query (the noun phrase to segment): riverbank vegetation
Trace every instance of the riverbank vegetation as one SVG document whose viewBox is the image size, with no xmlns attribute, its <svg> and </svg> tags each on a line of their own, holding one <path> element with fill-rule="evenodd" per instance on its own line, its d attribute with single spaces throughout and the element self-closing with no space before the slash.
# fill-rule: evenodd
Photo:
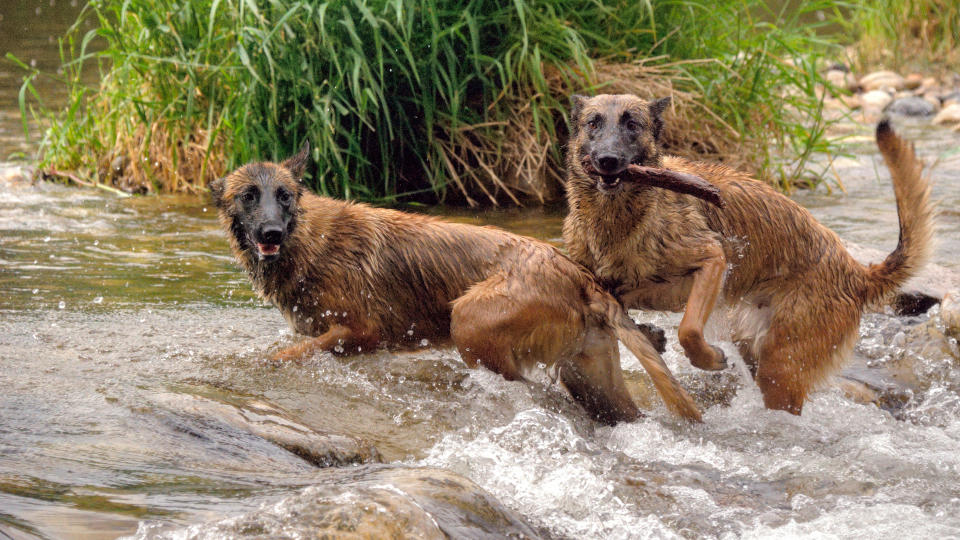
<svg viewBox="0 0 960 540">
<path fill-rule="evenodd" d="M 24 114 L 40 115 L 49 123 L 37 156 L 43 171 L 65 171 L 128 191 L 202 191 L 209 180 L 248 160 L 284 158 L 305 140 L 312 142 L 315 166 L 307 180 L 314 189 L 333 196 L 385 201 L 401 199 L 476 204 L 548 202 L 561 197 L 562 152 L 570 93 L 633 92 L 645 97 L 674 96 L 665 139 L 671 153 L 730 162 L 784 187 L 820 172 L 810 169 L 809 156 L 826 148 L 818 72 L 822 55 L 833 52 L 829 28 L 850 7 L 835 1 L 787 2 L 775 11 L 759 0 L 689 1 L 562 0 L 554 2 L 530 0 L 357 0 L 317 2 L 238 0 L 105 0 L 89 4 L 80 19 L 94 19 L 94 30 L 83 33 L 79 22 L 62 41 L 65 83 L 70 87 L 69 105 L 62 110 L 47 110 L 31 99 L 29 79 L 20 100 Z M 97 70 L 96 85 L 84 84 L 86 70 Z"/>
</svg>

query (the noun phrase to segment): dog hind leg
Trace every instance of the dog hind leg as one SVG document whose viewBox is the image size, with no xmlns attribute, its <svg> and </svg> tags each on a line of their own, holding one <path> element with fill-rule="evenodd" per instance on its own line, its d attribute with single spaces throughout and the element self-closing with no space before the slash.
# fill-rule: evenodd
<svg viewBox="0 0 960 540">
<path fill-rule="evenodd" d="M 607 424 L 614 424 L 621 421 L 632 421 L 642 416 L 632 399 L 623 380 L 617 341 L 611 329 L 592 328 L 588 331 L 583 343 L 583 349 L 574 358 L 560 366 L 560 379 L 572 396 L 594 419 Z"/>
</svg>

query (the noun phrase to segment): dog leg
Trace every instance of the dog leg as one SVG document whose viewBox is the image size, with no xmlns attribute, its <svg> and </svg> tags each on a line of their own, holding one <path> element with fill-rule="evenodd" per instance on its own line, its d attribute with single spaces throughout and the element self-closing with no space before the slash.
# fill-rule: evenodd
<svg viewBox="0 0 960 540">
<path fill-rule="evenodd" d="M 678 339 L 692 365 L 704 370 L 720 370 L 727 367 L 725 355 L 718 347 L 710 345 L 704 340 L 703 329 L 714 307 L 722 288 L 726 259 L 719 245 L 708 247 L 708 252 L 700 267 L 693 275 L 693 283 L 684 314 L 678 329 Z"/>
<path fill-rule="evenodd" d="M 302 359 L 319 351 L 325 351 L 349 353 L 360 352 L 364 349 L 373 350 L 378 346 L 378 339 L 373 333 L 365 331 L 358 331 L 348 326 L 336 324 L 330 327 L 327 332 L 316 337 L 310 338 L 275 353 L 271 359 L 275 363 Z"/>
<path fill-rule="evenodd" d="M 642 416 L 633 401 L 623 380 L 616 338 L 610 329 L 603 330 L 594 328 L 588 331 L 584 341 L 583 350 L 569 361 L 561 365 L 560 372 L 561 381 L 576 401 L 596 420 L 611 425 L 621 421 L 632 421 Z"/>
<path fill-rule="evenodd" d="M 760 349 L 755 380 L 760 388 L 767 408 L 787 411 L 799 416 L 807 395 L 817 384 L 825 379 L 833 369 L 848 356 L 858 336 L 860 313 L 858 307 L 842 296 L 842 291 L 827 291 L 813 287 L 798 287 L 778 303 L 777 309 Z"/>
</svg>

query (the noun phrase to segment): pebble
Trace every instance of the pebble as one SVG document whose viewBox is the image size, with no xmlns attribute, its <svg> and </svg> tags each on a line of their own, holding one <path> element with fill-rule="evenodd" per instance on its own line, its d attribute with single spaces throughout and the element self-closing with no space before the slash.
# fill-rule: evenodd
<svg viewBox="0 0 960 540">
<path fill-rule="evenodd" d="M 924 82 L 925 77 L 921 74 L 915 73 L 910 73 L 904 80 L 904 87 L 909 90 L 914 90 L 920 87 Z"/>
<path fill-rule="evenodd" d="M 944 107 L 936 116 L 932 121 L 933 124 L 949 124 L 960 123 L 960 103 L 952 103 Z"/>
<path fill-rule="evenodd" d="M 859 85 L 866 93 L 874 90 L 878 90 L 882 88 L 892 88 L 895 90 L 900 90 L 904 88 L 905 80 L 901 75 L 891 71 L 879 71 L 868 74 L 859 80 Z"/>
<path fill-rule="evenodd" d="M 861 104 L 864 109 L 868 109 L 883 110 L 893 99 L 891 95 L 885 91 L 881 90 L 873 90 L 863 94 L 860 98 Z"/>
<path fill-rule="evenodd" d="M 924 98 L 913 96 L 899 98 L 889 104 L 885 110 L 889 113 L 907 116 L 928 116 L 936 114 L 938 108 L 932 103 Z"/>
<path fill-rule="evenodd" d="M 960 91 L 954 91 L 940 97 L 943 106 L 947 106 L 953 104 L 960 104 Z"/>
</svg>

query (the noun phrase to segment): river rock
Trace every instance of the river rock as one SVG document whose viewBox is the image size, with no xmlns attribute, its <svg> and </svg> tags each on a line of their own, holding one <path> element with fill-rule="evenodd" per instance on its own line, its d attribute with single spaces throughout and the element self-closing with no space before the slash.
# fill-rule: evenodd
<svg viewBox="0 0 960 540">
<path fill-rule="evenodd" d="M 918 88 L 923 84 L 924 80 L 924 75 L 917 73 L 911 73 L 904 78 L 904 88 L 910 90 L 914 90 Z"/>
<path fill-rule="evenodd" d="M 857 85 L 856 77 L 848 71 L 844 71 L 837 69 L 830 69 L 825 73 L 824 77 L 833 87 L 852 91 L 856 89 Z"/>
<path fill-rule="evenodd" d="M 946 294 L 941 301 L 940 312 L 941 319 L 947 334 L 956 339 L 960 339 L 960 290 L 952 290 Z"/>
<path fill-rule="evenodd" d="M 909 97 L 902 97 L 890 103 L 885 110 L 889 113 L 907 116 L 929 116 L 937 113 L 937 107 L 932 103 L 921 97 L 911 96 Z"/>
<path fill-rule="evenodd" d="M 952 103 L 949 105 L 944 107 L 936 116 L 932 121 L 935 124 L 951 124 L 960 123 L 960 103 Z"/>
<path fill-rule="evenodd" d="M 223 390 L 198 387 L 197 394 L 176 392 L 155 394 L 153 398 L 162 408 L 183 415 L 202 418 L 206 424 L 219 423 L 234 429 L 247 432 L 268 441 L 318 467 L 340 466 L 360 463 L 381 462 L 381 456 L 375 447 L 359 439 L 345 435 L 317 431 L 290 417 L 288 413 L 276 406 L 261 400 L 233 394 L 226 395 Z"/>
<path fill-rule="evenodd" d="M 872 110 L 881 111 L 893 100 L 892 96 L 884 90 L 872 90 L 861 95 L 860 100 L 863 108 Z"/>
<path fill-rule="evenodd" d="M 960 91 L 952 91 L 952 92 L 945 94 L 940 97 L 941 104 L 945 107 L 954 104 L 960 104 Z"/>
<path fill-rule="evenodd" d="M 351 539 L 410 538 L 440 540 L 467 538 L 474 539 L 536 539 L 544 537 L 520 516 L 506 507 L 472 481 L 447 470 L 437 468 L 367 465 L 356 467 L 324 470 L 312 478 L 316 483 L 297 494 L 243 515 L 180 530 L 167 526 L 141 526 L 136 538 L 338 538 Z"/>
<path fill-rule="evenodd" d="M 868 74 L 859 80 L 859 84 L 865 93 L 884 88 L 892 88 L 895 90 L 900 90 L 904 88 L 905 80 L 901 75 L 891 71 L 879 71 Z"/>
</svg>

